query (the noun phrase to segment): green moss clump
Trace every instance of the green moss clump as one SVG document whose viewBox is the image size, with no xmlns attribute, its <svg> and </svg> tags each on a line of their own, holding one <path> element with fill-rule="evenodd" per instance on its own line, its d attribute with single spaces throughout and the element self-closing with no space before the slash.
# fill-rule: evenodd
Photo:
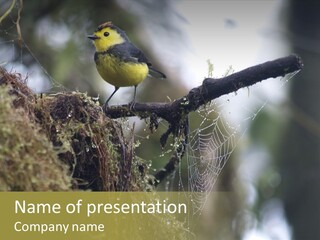
<svg viewBox="0 0 320 240">
<path fill-rule="evenodd" d="M 28 114 L 25 110 L 21 108 L 13 110 L 13 102 L 17 99 L 9 95 L 7 87 L 0 87 L 0 167 L 0 191 L 52 191 L 69 190 L 71 186 L 71 177 L 68 176 L 66 166 L 59 161 L 56 153 L 53 148 L 51 143 L 44 134 L 40 133 L 40 128 L 31 121 Z"/>
<path fill-rule="evenodd" d="M 121 122 L 115 121 L 106 117 L 98 104 L 85 94 L 77 92 L 35 96 L 18 74 L 11 74 L 0 68 L 1 108 L 0 118 L 2 122 L 0 126 L 0 152 L 1 170 L 0 175 L 1 190 L 39 190 L 43 191 L 50 190 L 62 190 L 75 189 L 101 191 L 144 191 L 148 190 L 146 178 L 148 168 L 146 163 L 140 159 L 136 158 L 134 152 L 133 135 L 126 137 L 122 130 Z"/>
<path fill-rule="evenodd" d="M 54 145 L 58 152 L 59 158 L 68 165 L 78 189 L 89 189 L 97 191 L 134 191 L 143 190 L 142 185 L 142 179 L 140 175 L 136 170 L 132 168 L 132 164 L 135 160 L 132 146 L 133 138 L 125 138 L 120 124 L 104 116 L 100 107 L 85 94 L 77 92 L 67 93 L 52 96 L 43 96 L 36 101 L 35 108 L 36 117 L 50 140 Z"/>
</svg>

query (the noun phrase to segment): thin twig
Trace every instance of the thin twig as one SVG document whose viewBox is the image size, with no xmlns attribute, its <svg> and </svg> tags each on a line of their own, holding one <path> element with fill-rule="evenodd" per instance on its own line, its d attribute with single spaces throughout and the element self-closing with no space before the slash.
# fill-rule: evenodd
<svg viewBox="0 0 320 240">
<path fill-rule="evenodd" d="M 6 11 L 0 18 L 0 25 L 4 19 L 9 15 L 16 3 L 16 0 L 12 0 L 12 2 L 10 6 Z"/>
<path fill-rule="evenodd" d="M 18 43 L 21 48 L 22 46 L 23 41 L 20 25 L 21 14 L 23 7 L 23 0 L 20 0 L 20 4 L 19 8 L 18 13 L 16 24 L 17 31 L 18 35 Z"/>
</svg>

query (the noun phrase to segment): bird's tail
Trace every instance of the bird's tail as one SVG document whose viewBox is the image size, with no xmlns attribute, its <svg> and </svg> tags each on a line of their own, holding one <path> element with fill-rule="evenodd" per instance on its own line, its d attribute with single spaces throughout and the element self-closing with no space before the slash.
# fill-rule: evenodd
<svg viewBox="0 0 320 240">
<path fill-rule="evenodd" d="M 157 78 L 161 79 L 166 78 L 166 75 L 156 69 L 151 66 L 149 66 L 149 75 L 155 78 Z"/>
</svg>

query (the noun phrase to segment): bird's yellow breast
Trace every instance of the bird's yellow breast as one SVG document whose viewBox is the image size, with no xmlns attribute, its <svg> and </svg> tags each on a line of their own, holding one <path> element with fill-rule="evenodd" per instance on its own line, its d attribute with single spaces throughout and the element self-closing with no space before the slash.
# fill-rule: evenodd
<svg viewBox="0 0 320 240">
<path fill-rule="evenodd" d="M 102 53 L 97 56 L 96 61 L 96 66 L 99 73 L 104 80 L 113 85 L 117 87 L 135 86 L 142 82 L 147 76 L 149 71 L 148 67 L 146 63 L 142 63 L 126 62 L 122 61 L 117 57 L 106 53 Z"/>
</svg>

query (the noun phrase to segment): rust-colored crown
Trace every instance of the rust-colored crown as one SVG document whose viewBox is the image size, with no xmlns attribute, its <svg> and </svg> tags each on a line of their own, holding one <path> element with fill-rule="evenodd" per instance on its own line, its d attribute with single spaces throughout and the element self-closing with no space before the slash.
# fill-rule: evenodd
<svg viewBox="0 0 320 240">
<path fill-rule="evenodd" d="M 127 41 L 130 41 L 123 30 L 122 30 L 118 27 L 114 25 L 113 25 L 111 21 L 107 21 L 109 22 L 106 22 L 98 26 L 97 30 L 95 32 L 101 31 L 103 29 L 108 27 L 109 28 L 116 30 L 121 36 L 122 37 Z"/>
<path fill-rule="evenodd" d="M 99 25 L 96 31 L 99 31 L 107 27 L 114 28 L 114 26 L 111 21 L 109 21 L 104 23 L 103 23 Z"/>
</svg>

